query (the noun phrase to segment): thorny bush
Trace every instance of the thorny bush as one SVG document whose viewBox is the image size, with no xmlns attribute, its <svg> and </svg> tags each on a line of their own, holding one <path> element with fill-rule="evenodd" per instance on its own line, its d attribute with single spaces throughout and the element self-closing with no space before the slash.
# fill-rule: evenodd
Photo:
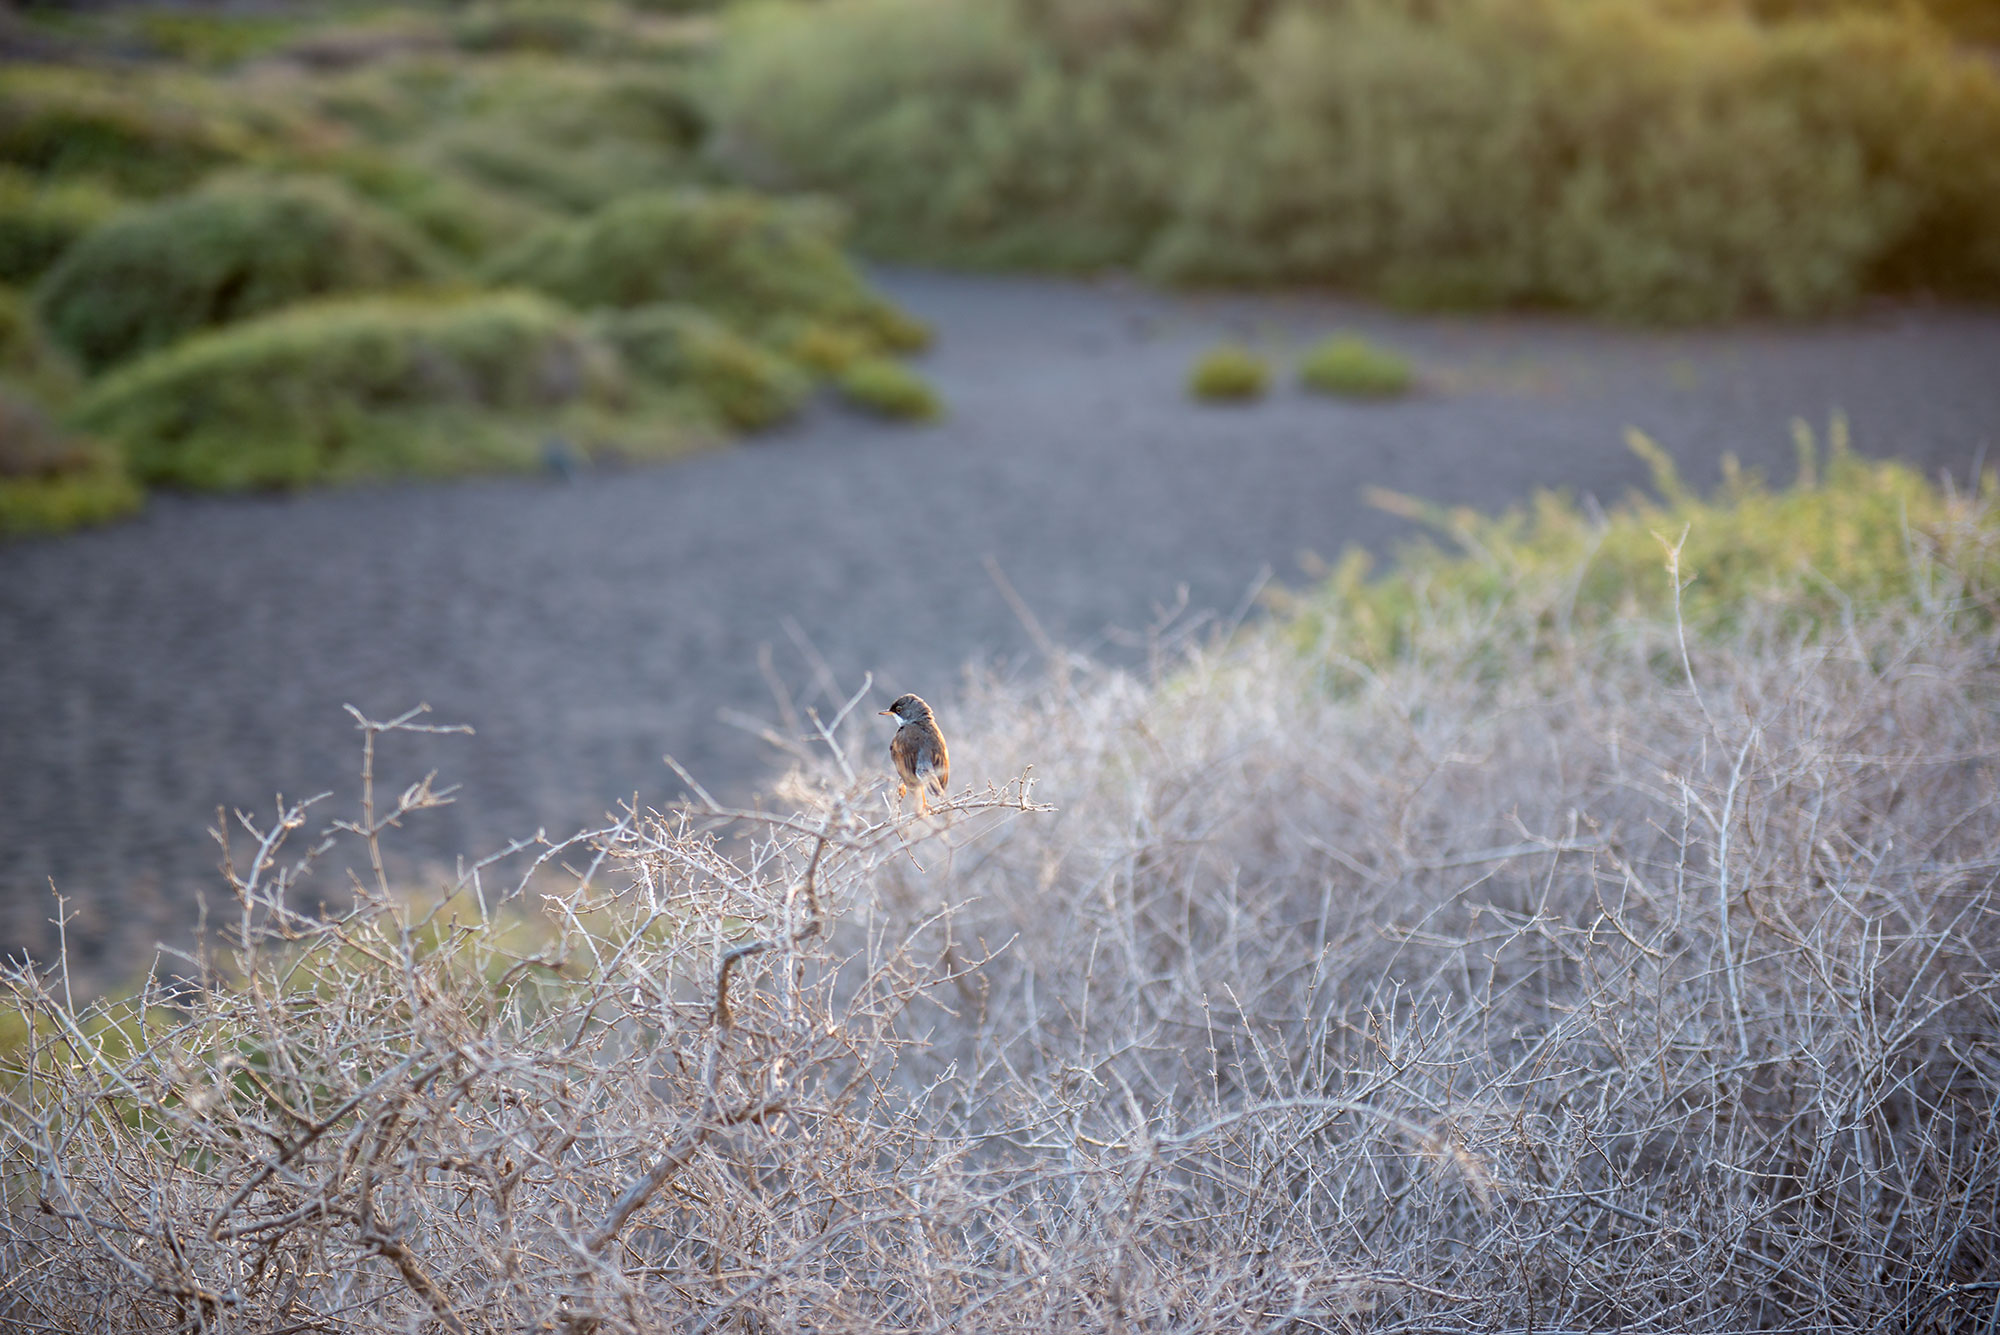
<svg viewBox="0 0 2000 1335">
<path fill-rule="evenodd" d="M 1419 601 L 1403 655 L 1367 662 L 1345 655 L 1337 610 L 1312 648 L 1267 630 L 1208 645 L 1162 637 L 1151 680 L 1053 655 L 1046 686 L 977 685 L 946 720 L 965 790 L 930 824 L 899 814 L 821 738 L 782 790 L 799 814 L 737 818 L 753 835 L 725 846 L 714 806 L 629 816 L 595 835 L 589 861 L 534 919 L 479 887 L 421 912 L 366 881 L 354 912 L 324 919 L 287 902 L 286 815 L 234 877 L 242 916 L 197 990 L 154 989 L 127 1006 L 70 1004 L 57 973 L 11 975 L 26 1027 L 5 1094 L 6 1262 L 13 1315 L 54 1329 L 742 1331 L 1955 1330 L 1989 1318 L 2000 1283 L 2000 944 L 1994 588 L 1964 578 L 1912 534 L 1908 592 L 1802 628 L 1770 599 L 1692 639 L 1670 613 L 1579 624 L 1561 613 L 1582 572 L 1556 571 L 1497 605 Z M 347 826 L 364 841 L 436 796 L 424 786 Z M 1020 773 L 1032 763 L 1056 810 L 1032 804 Z M 1990 512 L 1965 518 L 1991 547 Z"/>
</svg>

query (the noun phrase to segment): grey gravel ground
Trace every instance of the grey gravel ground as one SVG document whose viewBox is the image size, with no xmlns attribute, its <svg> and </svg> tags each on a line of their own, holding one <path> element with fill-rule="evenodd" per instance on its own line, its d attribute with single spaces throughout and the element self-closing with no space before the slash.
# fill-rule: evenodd
<svg viewBox="0 0 2000 1335">
<path fill-rule="evenodd" d="M 1169 297 L 1127 285 L 892 273 L 882 282 L 942 335 L 924 367 L 952 405 L 945 424 L 889 428 L 823 405 L 794 427 L 729 451 L 655 469 L 238 499 L 162 497 L 136 523 L 0 551 L 0 948 L 49 951 L 50 880 L 72 900 L 71 942 L 107 981 L 143 967 L 153 941 L 183 936 L 203 887 L 219 908 L 209 826 L 218 805 L 270 809 L 274 793 L 351 792 L 359 747 L 343 702 L 383 717 L 422 700 L 478 735 L 394 748 L 389 767 L 398 781 L 435 764 L 463 785 L 462 801 L 398 839 L 411 867 L 434 870 L 542 827 L 565 833 L 633 794 L 658 804 L 681 790 L 660 757 L 669 751 L 717 791 L 743 793 L 772 770 L 776 753 L 717 718 L 723 708 L 772 715 L 758 647 L 795 689 L 814 680 L 789 622 L 848 689 L 873 670 L 877 710 L 902 689 L 925 693 L 945 721 L 966 664 L 1025 664 L 1029 641 L 982 564 L 991 555 L 1050 631 L 1069 644 L 1120 654 L 1108 627 L 1140 628 L 1185 585 L 1195 608 L 1233 608 L 1265 568 L 1299 581 L 1299 554 L 1388 545 L 1408 526 L 1364 503 L 1370 484 L 1491 509 L 1556 484 L 1609 500 L 1645 479 L 1621 437 L 1629 424 L 1655 435 L 1697 484 L 1713 481 L 1724 451 L 1782 481 L 1791 471 L 1790 419 L 1847 412 L 1859 447 L 1967 478 L 2000 433 L 2000 313 L 1895 307 L 1834 325 L 1660 334 L 1534 318 L 1406 318 L 1326 298 Z M 1180 388 L 1190 359 L 1225 334 L 1290 349 L 1334 328 L 1362 329 L 1412 353 L 1429 388 L 1396 405 L 1348 405 L 1283 387 L 1254 407 L 1196 407 Z"/>
</svg>

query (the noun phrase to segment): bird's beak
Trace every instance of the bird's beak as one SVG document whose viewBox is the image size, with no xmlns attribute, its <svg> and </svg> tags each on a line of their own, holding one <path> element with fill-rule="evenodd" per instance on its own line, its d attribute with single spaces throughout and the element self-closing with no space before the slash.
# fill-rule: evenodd
<svg viewBox="0 0 2000 1335">
<path fill-rule="evenodd" d="M 892 711 L 888 709 L 878 711 L 878 714 L 884 716 L 888 716 L 892 715 Z"/>
</svg>

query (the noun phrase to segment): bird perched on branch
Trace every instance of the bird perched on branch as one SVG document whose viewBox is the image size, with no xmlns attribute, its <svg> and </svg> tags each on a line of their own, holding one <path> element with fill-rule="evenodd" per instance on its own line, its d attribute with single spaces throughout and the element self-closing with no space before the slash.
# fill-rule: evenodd
<svg viewBox="0 0 2000 1335">
<path fill-rule="evenodd" d="M 914 787 L 917 792 L 919 814 L 927 813 L 929 796 L 942 798 L 948 785 L 949 763 L 946 745 L 928 704 L 915 694 L 904 694 L 880 714 L 897 718 L 899 726 L 890 743 L 890 755 L 900 781 L 898 802 Z"/>
</svg>

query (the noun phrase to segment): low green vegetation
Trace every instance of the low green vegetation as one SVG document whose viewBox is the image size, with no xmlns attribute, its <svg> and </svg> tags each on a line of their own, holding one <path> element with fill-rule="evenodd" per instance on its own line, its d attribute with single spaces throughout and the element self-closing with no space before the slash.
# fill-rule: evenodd
<svg viewBox="0 0 2000 1335">
<path fill-rule="evenodd" d="M 538 464 L 555 436 L 587 456 L 656 457 L 785 419 L 814 386 L 860 361 L 921 348 L 929 331 L 876 294 L 842 251 L 844 211 L 826 199 L 776 198 L 731 187 L 705 148 L 713 130 L 703 91 L 719 30 L 710 0 L 597 0 L 571 5 L 501 0 L 467 5 L 350 3 L 245 13 L 116 5 L 19 17 L 39 56 L 0 68 L 0 282 L 33 289 L 32 309 L 10 294 L 0 312 L 12 350 L 0 373 L 60 441 L 100 440 L 89 449 L 153 486 L 243 488 Z M 43 443 L 20 468 L 49 475 L 49 458 L 82 459 Z M 488 351 L 526 387 L 504 391 L 489 376 Z M 49 516 L 111 513 L 81 505 L 47 507 Z"/>
<path fill-rule="evenodd" d="M 0 538 L 52 532 L 122 517 L 138 508 L 143 497 L 116 451 L 62 428 L 39 403 L 6 384 L 0 384 Z"/>
<path fill-rule="evenodd" d="M 659 383 L 693 391 L 730 427 L 751 431 L 783 420 L 798 411 L 810 387 L 810 378 L 789 360 L 732 331 L 726 324 L 696 307 L 656 304 L 605 313 L 598 326 L 634 374 Z"/>
<path fill-rule="evenodd" d="M 801 317 L 870 337 L 871 322 L 881 320 L 884 303 L 874 296 L 839 247 L 826 210 L 742 193 L 690 189 L 634 195 L 580 221 L 552 224 L 497 259 L 487 272 L 494 283 L 533 287 L 580 309 L 632 307 L 666 302 L 696 305 L 748 331 L 763 331 L 782 321 Z"/>
<path fill-rule="evenodd" d="M 1344 284 L 1415 305 L 1555 305 L 1643 320 L 1712 320 L 1758 311 L 1798 317 L 1842 309 L 1870 291 L 1924 290 L 1977 296 L 2000 288 L 2000 72 L 1919 16 L 1890 6 L 1771 6 L 1772 14 L 1643 0 L 1471 0 L 1450 4 L 1322 4 L 1309 0 L 1057 4 L 1042 0 L 838 0 L 822 5 L 765 7 L 742 16 L 720 53 L 717 142 L 736 171 L 770 186 L 835 191 L 854 205 L 867 249 L 931 261 L 1064 267 L 1137 266 L 1160 277 L 1215 282 Z"/>
<path fill-rule="evenodd" d="M 1421 523 L 1432 536 L 1401 548 L 1395 573 L 1371 578 L 1369 559 L 1359 551 L 1344 557 L 1323 593 L 1295 607 L 1301 639 L 1318 643 L 1331 616 L 1339 621 L 1341 653 L 1364 662 L 1389 662 L 1413 644 L 1414 619 L 1444 606 L 1539 633 L 1608 626 L 1622 618 L 1679 616 L 1697 634 L 1724 633 L 1738 622 L 1777 610 L 1790 621 L 1834 626 L 1857 605 L 1929 596 L 1929 571 L 1946 566 L 1989 591 L 2000 586 L 2000 521 L 1989 473 L 1981 496 L 1938 487 L 1905 463 L 1869 459 L 1853 451 L 1844 421 L 1835 418 L 1822 444 L 1806 423 L 1796 423 L 1798 478 L 1791 487 L 1777 489 L 1729 460 L 1721 493 L 1706 499 L 1684 485 L 1662 447 L 1636 431 L 1627 439 L 1652 472 L 1652 495 L 1634 495 L 1607 516 L 1588 513 L 1570 497 L 1554 491 L 1498 516 L 1440 507 L 1397 493 L 1373 492 L 1375 504 Z M 2000 624 L 2000 604 L 1974 602 L 1962 610 L 1976 622 Z M 1534 617 L 1517 614 L 1528 602 L 1540 609 Z"/>
<path fill-rule="evenodd" d="M 219 182 L 119 216 L 99 227 L 67 251 L 38 287 L 38 305 L 46 327 L 88 370 L 97 371 L 210 326 L 226 324 L 315 297 L 442 280 L 448 270 L 426 242 L 408 225 L 325 178 L 252 178 Z"/>
<path fill-rule="evenodd" d="M 77 240 L 110 217 L 121 206 L 120 196 L 90 181 L 58 181 L 45 183 L 18 168 L 0 167 L 0 283 L 31 284 Z"/>
<path fill-rule="evenodd" d="M 1200 400 L 1216 402 L 1244 402 L 1261 397 L 1269 386 L 1269 369 L 1264 359 L 1248 348 L 1239 345 L 1225 344 L 1209 350 L 1196 361 L 1189 373 L 1187 386 L 1189 394 Z"/>
<path fill-rule="evenodd" d="M 1401 356 L 1354 334 L 1331 337 L 1308 352 L 1298 366 L 1300 384 L 1311 390 L 1345 397 L 1366 398 L 1389 398 L 1404 395 L 1413 387 L 1414 377 L 1408 362 Z"/>
<path fill-rule="evenodd" d="M 539 459 L 541 442 L 556 426 L 613 416 L 629 404 L 630 385 L 615 352 L 590 335 L 579 317 L 529 294 L 500 294 L 450 302 L 414 302 L 380 298 L 310 303 L 182 341 L 103 378 L 91 387 L 73 414 L 81 425 L 122 446 L 139 476 L 147 482 L 216 489 L 297 486 L 318 481 L 529 466 Z"/>
<path fill-rule="evenodd" d="M 835 382 L 843 400 L 853 406 L 881 417 L 907 421 L 933 421 L 943 416 L 945 408 L 935 392 L 923 378 L 902 364 L 886 357 L 867 357 L 850 364 L 838 373 Z"/>
</svg>

